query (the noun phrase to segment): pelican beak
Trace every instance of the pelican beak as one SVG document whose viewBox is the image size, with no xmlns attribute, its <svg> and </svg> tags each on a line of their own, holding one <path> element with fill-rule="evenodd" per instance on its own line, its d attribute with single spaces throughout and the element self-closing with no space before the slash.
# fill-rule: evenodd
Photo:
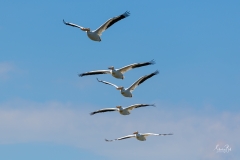
<svg viewBox="0 0 240 160">
<path fill-rule="evenodd" d="M 82 28 L 84 29 L 80 29 L 83 31 L 90 31 L 90 28 Z"/>
</svg>

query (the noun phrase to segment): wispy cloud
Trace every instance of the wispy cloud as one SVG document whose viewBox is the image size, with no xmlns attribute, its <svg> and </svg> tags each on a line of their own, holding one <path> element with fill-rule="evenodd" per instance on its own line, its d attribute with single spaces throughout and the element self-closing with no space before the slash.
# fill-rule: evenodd
<svg viewBox="0 0 240 160">
<path fill-rule="evenodd" d="M 238 137 L 240 133 L 240 113 L 219 113 L 209 116 L 192 111 L 168 110 L 161 109 L 160 107 L 138 110 L 134 112 L 129 116 L 122 116 L 115 113 L 108 113 L 91 116 L 89 114 L 91 110 L 92 106 L 67 104 L 57 102 L 39 103 L 18 101 L 9 103 L 0 104 L 0 144 L 35 142 L 47 142 L 58 143 L 75 146 L 81 148 L 87 149 L 93 152 L 107 156 L 113 159 L 174 159 L 236 159 L 240 156 L 237 151 L 240 147 L 240 139 Z M 141 142 L 134 139 L 105 143 L 104 138 L 112 139 L 132 133 L 137 130 L 141 132 L 174 133 L 174 136 L 158 137 L 148 137 L 147 142 Z M 229 144 L 233 150 L 227 154 L 217 153 L 213 150 L 217 144 Z"/>
<path fill-rule="evenodd" d="M 9 78 L 10 71 L 11 73 L 14 69 L 14 67 L 12 63 L 4 62 L 0 62 L 0 81 L 1 79 L 5 79 Z"/>
</svg>

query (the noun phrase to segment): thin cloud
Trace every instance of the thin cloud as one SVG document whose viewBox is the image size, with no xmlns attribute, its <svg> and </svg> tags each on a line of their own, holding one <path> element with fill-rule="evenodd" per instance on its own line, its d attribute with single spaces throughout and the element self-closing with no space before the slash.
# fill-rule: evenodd
<svg viewBox="0 0 240 160">
<path fill-rule="evenodd" d="M 11 73 L 14 69 L 14 68 L 13 64 L 6 62 L 0 62 L 0 79 L 5 79 L 9 78 L 9 77 L 10 71 Z"/>
<path fill-rule="evenodd" d="M 240 156 L 238 152 L 240 141 L 237 137 L 240 133 L 240 113 L 219 113 L 212 116 L 206 116 L 193 111 L 180 112 L 177 110 L 166 110 L 156 107 L 156 108 L 137 110 L 129 116 L 122 116 L 117 113 L 106 113 L 90 116 L 89 113 L 93 107 L 89 105 L 64 104 L 57 102 L 40 103 L 28 102 L 13 102 L 9 103 L 0 104 L 0 144 L 22 143 L 35 142 L 48 142 L 64 144 L 86 149 L 113 159 L 163 159 L 196 159 L 224 159 L 236 159 Z M 171 136 L 159 137 L 150 136 L 144 143 L 133 139 L 111 142 L 105 142 L 104 139 L 112 139 L 132 133 L 137 130 L 143 132 L 168 133 L 175 133 Z M 213 150 L 217 144 L 229 144 L 233 150 L 227 154 L 217 153 Z"/>
</svg>

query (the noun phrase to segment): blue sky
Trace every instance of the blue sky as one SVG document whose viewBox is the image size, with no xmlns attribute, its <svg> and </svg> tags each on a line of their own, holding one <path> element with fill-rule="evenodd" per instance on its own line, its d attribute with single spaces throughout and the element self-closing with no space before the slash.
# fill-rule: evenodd
<svg viewBox="0 0 240 160">
<path fill-rule="evenodd" d="M 40 1 L 36 2 L 28 1 L 2 1 L 0 7 L 0 101 L 0 159 L 102 159 L 144 159 L 148 158 L 155 159 L 197 159 L 235 159 L 239 156 L 240 142 L 237 137 L 240 133 L 240 84 L 240 54 L 240 20 L 239 1 L 154 1 L 125 1 L 117 2 L 92 0 L 94 1 L 73 1 L 69 2 L 61 1 Z M 153 59 L 157 61 L 155 65 L 135 69 L 126 73 L 124 80 L 115 79 L 109 75 L 90 76 L 79 78 L 78 74 L 83 72 L 106 68 L 113 65 L 117 68 L 136 62 L 145 62 Z M 90 41 L 86 34 L 78 29 L 67 26 L 62 23 L 62 19 L 94 30 L 108 19 L 123 13 L 128 10 L 132 13 L 129 17 L 115 24 L 103 33 L 101 42 Z M 146 81 L 133 92 L 133 98 L 125 98 L 112 87 L 97 82 L 97 78 L 128 87 L 141 76 L 151 73 L 158 69 L 160 74 Z M 107 107 L 114 107 L 118 105 L 127 106 L 136 103 L 155 103 L 157 107 L 138 109 L 128 116 L 122 116 L 116 113 L 106 113 L 92 116 L 88 114 L 95 110 Z M 149 137 L 146 142 L 140 142 L 134 139 L 110 143 L 105 143 L 104 138 L 111 139 L 130 134 L 137 130 L 141 132 L 174 133 L 172 137 Z M 217 144 L 222 145 L 228 144 L 233 148 L 229 154 L 217 153 L 213 150 Z"/>
</svg>

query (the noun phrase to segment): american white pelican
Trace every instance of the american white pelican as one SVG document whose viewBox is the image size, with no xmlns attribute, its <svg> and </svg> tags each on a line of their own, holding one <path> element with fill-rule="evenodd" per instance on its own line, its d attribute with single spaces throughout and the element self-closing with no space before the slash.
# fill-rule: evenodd
<svg viewBox="0 0 240 160">
<path fill-rule="evenodd" d="M 121 86 L 118 86 L 114 84 L 110 83 L 106 81 L 103 81 L 98 79 L 96 79 L 100 82 L 110 85 L 114 86 L 117 90 L 120 90 L 122 95 L 126 97 L 132 97 L 132 93 L 135 88 L 142 83 L 153 76 L 158 74 L 160 72 L 156 71 L 148 75 L 143 76 L 140 78 L 135 82 L 128 88 L 125 88 Z"/>
<path fill-rule="evenodd" d="M 124 78 L 123 74 L 128 71 L 132 69 L 133 69 L 149 65 L 151 65 L 155 64 L 155 61 L 154 60 L 150 60 L 152 61 L 141 63 L 134 63 L 123 67 L 119 69 L 116 69 L 112 66 L 108 68 L 110 70 L 99 70 L 87 72 L 79 74 L 80 77 L 89 75 L 104 74 L 110 74 L 114 77 L 118 79 L 124 79 Z"/>
<path fill-rule="evenodd" d="M 106 108 L 95 111 L 90 113 L 92 115 L 97 114 L 95 113 L 100 113 L 112 111 L 118 111 L 120 114 L 125 115 L 129 115 L 131 110 L 135 109 L 136 108 L 144 107 L 148 106 L 152 106 L 156 107 L 155 106 L 154 104 L 135 104 L 128 107 L 124 108 L 121 107 L 123 106 L 116 106 L 116 108 Z"/>
<path fill-rule="evenodd" d="M 80 28 L 83 31 L 87 32 L 87 36 L 92 40 L 95 41 L 99 41 L 100 43 L 101 39 L 100 37 L 102 33 L 103 32 L 115 23 L 129 16 L 130 14 L 127 10 L 126 12 L 118 16 L 111 18 L 108 20 L 102 25 L 97 29 L 93 31 L 90 31 L 90 28 L 85 28 L 78 25 L 72 23 L 66 22 L 63 20 L 64 24 L 74 27 Z"/>
<path fill-rule="evenodd" d="M 154 136 L 159 136 L 174 135 L 172 133 L 166 134 L 162 134 L 148 133 L 138 133 L 138 131 L 137 131 L 132 134 L 134 135 L 129 135 L 122 137 L 112 140 L 109 140 L 105 139 L 105 141 L 109 142 L 119 140 L 128 139 L 126 138 L 131 138 L 135 137 L 137 140 L 142 141 L 146 141 L 146 137 L 149 136 L 153 135 Z"/>
</svg>

